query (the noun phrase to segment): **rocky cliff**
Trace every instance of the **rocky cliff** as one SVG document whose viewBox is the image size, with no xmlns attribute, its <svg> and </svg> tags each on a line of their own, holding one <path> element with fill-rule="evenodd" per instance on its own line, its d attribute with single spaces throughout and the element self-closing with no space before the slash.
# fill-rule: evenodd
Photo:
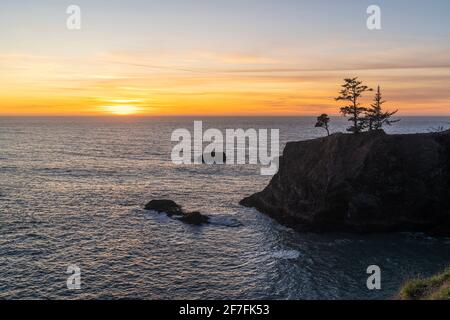
<svg viewBox="0 0 450 320">
<path fill-rule="evenodd" d="M 438 133 L 403 135 L 388 135 L 381 131 L 353 135 L 349 134 L 336 134 L 329 137 L 314 140 L 288 143 L 280 160 L 280 168 L 267 187 L 262 191 L 242 200 L 241 204 L 248 207 L 253 207 L 284 224 L 300 230 L 319 231 L 351 231 L 362 232 L 415 231 L 434 232 L 450 234 L 450 131 Z"/>
</svg>

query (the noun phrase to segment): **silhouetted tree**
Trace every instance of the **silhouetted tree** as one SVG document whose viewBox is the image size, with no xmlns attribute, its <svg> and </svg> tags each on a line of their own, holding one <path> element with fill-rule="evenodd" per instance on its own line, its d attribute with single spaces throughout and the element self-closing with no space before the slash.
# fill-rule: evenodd
<svg viewBox="0 0 450 320">
<path fill-rule="evenodd" d="M 366 117 L 366 121 L 367 127 L 369 131 L 382 129 L 383 125 L 390 125 L 400 121 L 400 119 L 396 120 L 391 120 L 391 117 L 399 111 L 397 110 L 393 112 L 386 111 L 385 113 L 382 109 L 382 105 L 387 101 L 383 101 L 380 86 L 378 86 L 377 93 L 375 94 L 374 101 L 371 105 L 372 106 L 365 111 Z"/>
<path fill-rule="evenodd" d="M 328 137 L 330 135 L 329 126 L 330 119 L 328 115 L 326 114 L 322 114 L 317 118 L 317 122 L 315 126 L 317 128 L 324 128 L 327 132 Z"/>
<path fill-rule="evenodd" d="M 344 83 L 342 86 L 339 97 L 335 98 L 336 101 L 345 101 L 349 102 L 349 105 L 340 108 L 340 112 L 345 116 L 350 116 L 349 121 L 353 122 L 353 124 L 347 131 L 355 133 L 361 132 L 366 126 L 366 119 L 363 114 L 367 111 L 367 108 L 360 106 L 359 100 L 365 91 L 373 91 L 372 89 L 364 85 L 362 85 L 362 81 L 359 81 L 358 78 L 350 78 L 344 79 Z"/>
</svg>

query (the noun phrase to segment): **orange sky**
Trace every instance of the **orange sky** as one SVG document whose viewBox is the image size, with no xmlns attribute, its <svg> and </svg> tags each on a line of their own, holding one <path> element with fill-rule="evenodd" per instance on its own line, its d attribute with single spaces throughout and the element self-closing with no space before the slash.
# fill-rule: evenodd
<svg viewBox="0 0 450 320">
<path fill-rule="evenodd" d="M 314 115 L 324 112 L 336 114 L 339 106 L 333 99 L 336 95 L 343 77 L 359 76 L 370 86 L 375 87 L 380 83 L 389 108 L 400 109 L 402 114 L 415 115 L 431 114 L 436 115 L 450 115 L 450 99 L 449 89 L 450 69 L 429 67 L 421 68 L 400 67 L 363 70 L 298 70 L 293 66 L 270 61 L 267 65 L 261 65 L 262 57 L 246 57 L 244 66 L 235 61 L 225 64 L 220 61 L 212 61 L 200 56 L 197 63 L 185 70 L 167 63 L 129 56 L 122 56 L 81 60 L 62 59 L 30 55 L 3 55 L 0 64 L 1 70 L 0 115 L 122 115 L 131 114 L 164 115 Z M 255 59 L 255 66 L 251 65 L 251 59 Z M 140 61 L 139 65 L 133 64 L 136 59 Z M 369 94 L 366 101 L 372 98 Z M 152 67 L 156 63 L 160 67 Z"/>
<path fill-rule="evenodd" d="M 179 24 L 171 24 L 166 21 L 174 21 L 174 8 L 162 6 L 151 20 L 151 15 L 156 9 L 112 7 L 105 12 L 88 2 L 80 1 L 83 11 L 87 14 L 81 31 L 68 31 L 65 27 L 65 7 L 59 3 L 33 11 L 22 10 L 12 4 L 0 14 L 0 29 L 9 31 L 0 44 L 0 115 L 267 115 L 316 115 L 320 113 L 338 114 L 339 105 L 334 100 L 344 77 L 358 77 L 371 87 L 381 86 L 388 109 L 400 109 L 400 115 L 450 115 L 450 51 L 448 35 L 439 33 L 437 28 L 423 31 L 402 29 L 395 25 L 395 16 L 390 17 L 392 24 L 386 23 L 383 31 L 373 33 L 365 29 L 364 21 L 365 6 L 354 5 L 336 6 L 336 10 L 362 12 L 361 19 L 349 22 L 336 18 L 336 22 L 320 20 L 320 7 L 313 13 L 319 15 L 316 19 L 300 18 L 303 11 L 294 14 L 288 9 L 267 1 L 273 8 L 260 7 L 250 30 L 247 22 L 254 9 L 232 1 L 215 16 L 218 24 L 196 25 L 197 18 L 211 17 L 217 8 L 207 8 L 208 14 L 187 5 L 185 16 L 177 16 Z M 262 16 L 277 14 L 277 20 L 272 24 L 265 23 Z M 125 10 L 130 10 L 126 18 L 120 19 L 120 14 Z M 323 21 L 313 30 L 309 25 Z M 367 95 L 365 103 L 373 97 Z M 149 12 L 144 17 L 140 11 Z M 115 18 L 113 25 L 108 18 Z"/>
</svg>

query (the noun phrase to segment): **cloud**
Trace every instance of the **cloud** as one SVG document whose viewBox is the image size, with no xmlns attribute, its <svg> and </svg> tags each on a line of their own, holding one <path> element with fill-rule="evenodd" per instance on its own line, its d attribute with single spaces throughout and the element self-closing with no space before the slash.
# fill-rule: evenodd
<svg viewBox="0 0 450 320">
<path fill-rule="evenodd" d="M 43 56 L 26 54 L 0 54 L 0 77 L 3 83 L 2 98 L 0 112 L 9 108 L 14 104 L 22 106 L 31 101 L 36 105 L 44 106 L 48 103 L 54 106 L 64 104 L 73 107 L 85 102 L 84 110 L 95 107 L 105 100 L 113 100 L 117 103 L 135 101 L 137 106 L 148 106 L 148 111 L 175 114 L 177 110 L 184 113 L 221 111 L 226 112 L 260 112 L 299 113 L 316 112 L 323 109 L 327 112 L 337 108 L 333 98 L 343 77 L 358 76 L 372 87 L 381 84 L 388 100 L 396 108 L 410 112 L 415 108 L 424 110 L 427 103 L 430 107 L 426 109 L 450 113 L 450 50 L 438 47 L 413 49 L 401 48 L 369 52 L 364 48 L 336 52 L 314 51 L 318 48 L 305 49 L 301 52 L 274 48 L 267 53 L 253 52 L 224 52 L 204 51 L 166 52 L 162 51 L 122 52 L 113 52 L 75 58 Z"/>
</svg>

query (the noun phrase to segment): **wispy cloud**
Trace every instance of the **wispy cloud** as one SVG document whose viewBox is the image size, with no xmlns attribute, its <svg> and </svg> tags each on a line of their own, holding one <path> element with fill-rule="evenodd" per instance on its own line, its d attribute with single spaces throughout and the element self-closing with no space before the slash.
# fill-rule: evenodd
<svg viewBox="0 0 450 320">
<path fill-rule="evenodd" d="M 295 50 L 274 49 L 267 53 L 196 51 L 177 52 L 129 51 L 103 53 L 85 57 L 67 57 L 24 54 L 0 54 L 0 79 L 6 84 L 0 92 L 0 113 L 5 113 L 15 105 L 17 110 L 26 110 L 27 103 L 33 102 L 32 110 L 52 110 L 45 105 L 50 104 L 62 111 L 104 112 L 104 106 L 110 106 L 111 110 L 121 110 L 119 105 L 132 107 L 137 110 L 154 114 L 216 113 L 220 114 L 239 113 L 255 113 L 314 114 L 320 110 L 336 114 L 336 105 L 333 98 L 343 77 L 360 76 L 371 86 L 382 85 L 389 99 L 395 107 L 414 113 L 421 109 L 430 112 L 450 112 L 450 50 L 435 47 L 415 50 L 393 49 L 381 52 L 347 52 L 343 53 L 319 52 L 314 55 L 311 48 L 297 55 Z"/>
</svg>

